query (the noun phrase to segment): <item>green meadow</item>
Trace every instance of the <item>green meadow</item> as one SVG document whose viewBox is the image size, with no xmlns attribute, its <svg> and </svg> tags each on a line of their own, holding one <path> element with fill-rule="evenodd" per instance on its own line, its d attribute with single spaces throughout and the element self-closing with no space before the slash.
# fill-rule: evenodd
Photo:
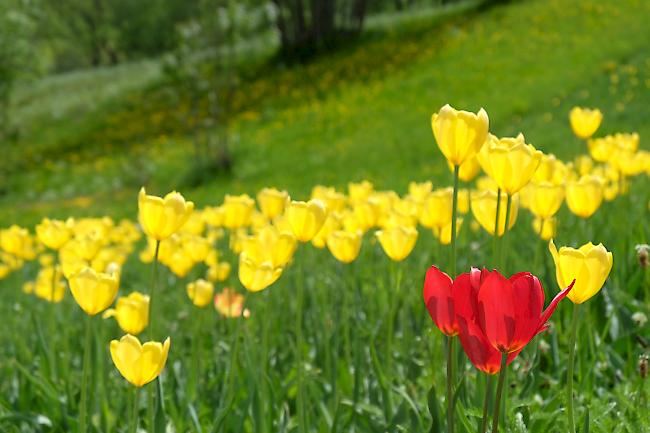
<svg viewBox="0 0 650 433">
<path fill-rule="evenodd" d="M 203 105 L 190 122 L 182 121 L 188 102 L 169 96 L 160 58 L 59 74 L 20 84 L 13 98 L 12 114 L 21 132 L 16 142 L 1 146 L 0 228 L 16 224 L 31 229 L 43 218 L 100 216 L 137 221 L 139 187 L 158 196 L 176 189 L 199 208 L 221 205 L 226 194 L 255 194 L 265 186 L 286 190 L 296 200 L 308 200 L 314 185 L 331 186 L 347 194 L 348 182 L 371 181 L 376 189 L 407 194 L 409 182 L 431 181 L 435 188 L 452 185 L 452 174 L 431 133 L 431 115 L 445 104 L 475 112 L 482 107 L 489 113 L 491 133 L 500 136 L 526 135 L 526 142 L 567 162 L 589 151 L 570 129 L 568 114 L 573 106 L 598 107 L 605 115 L 597 136 L 620 132 L 639 132 L 643 150 L 650 135 L 650 2 L 639 0 L 530 0 L 505 2 L 491 7 L 470 0 L 448 6 L 370 16 L 364 34 L 352 44 L 302 63 L 285 64 L 272 57 L 276 43 L 269 35 L 241 48 L 241 81 L 235 90 L 228 134 L 232 169 L 195 176 L 194 126 L 209 116 Z M 276 283 L 260 293 L 247 293 L 237 278 L 237 254 L 230 250 L 228 233 L 213 246 L 234 271 L 223 284 L 245 294 L 250 319 L 220 318 L 212 307 L 197 309 L 187 298 L 185 284 L 205 275 L 205 265 L 196 266 L 182 279 L 160 265 L 157 280 L 157 340 L 171 336 L 171 349 L 163 377 L 167 432 L 445 432 L 445 338 L 432 323 L 421 298 L 424 275 L 430 264 L 449 269 L 450 247 L 439 244 L 430 231 L 421 227 L 414 251 L 404 262 L 390 262 L 371 231 L 365 234 L 359 258 L 349 265 L 337 262 L 328 251 L 302 243 Z M 586 242 L 603 243 L 614 255 L 614 266 L 602 292 L 583 306 L 578 331 L 575 396 L 578 432 L 637 433 L 650 431 L 649 379 L 638 372 L 640 360 L 650 352 L 650 326 L 632 318 L 650 314 L 650 270 L 639 265 L 634 245 L 650 243 L 650 182 L 644 173 L 630 181 L 630 193 L 604 203 L 593 217 L 581 221 L 563 205 L 558 215 L 556 244 L 578 247 Z M 77 432 L 84 339 L 83 314 L 69 292 L 58 305 L 24 294 L 21 287 L 39 271 L 35 260 L 0 281 L 5 300 L 0 305 L 0 432 Z M 566 377 L 572 302 L 563 300 L 551 320 L 550 329 L 533 340 L 509 368 L 501 432 L 566 433 Z M 90 432 L 128 432 L 134 391 L 113 366 L 107 344 L 123 334 L 114 320 L 93 320 Z M 515 226 L 507 235 L 505 275 L 528 270 L 539 277 L 546 291 L 545 306 L 559 290 L 548 245 L 534 233 L 531 213 L 521 208 Z M 458 350 L 456 433 L 476 432 L 481 419 L 485 379 Z M 474 230 L 468 213 L 459 232 L 458 270 L 494 265 L 492 237 L 481 229 Z M 149 291 L 152 269 L 138 259 L 147 242 L 141 239 L 130 254 L 120 277 L 120 294 Z M 156 392 L 153 382 L 139 392 L 140 431 L 150 431 L 148 397 Z M 296 321 L 298 284 L 304 289 L 303 316 Z M 298 399 L 306 412 L 297 417 Z M 296 356 L 303 360 L 303 368 L 296 369 Z"/>
</svg>

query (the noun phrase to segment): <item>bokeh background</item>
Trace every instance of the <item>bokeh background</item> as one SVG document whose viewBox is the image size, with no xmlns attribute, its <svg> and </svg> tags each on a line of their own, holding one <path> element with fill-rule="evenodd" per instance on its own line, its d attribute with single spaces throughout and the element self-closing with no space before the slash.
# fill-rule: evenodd
<svg viewBox="0 0 650 433">
<path fill-rule="evenodd" d="M 322 0 L 290 2 L 283 0 L 151 0 L 143 3 L 124 0 L 2 0 L 0 12 L 0 224 L 34 224 L 44 215 L 61 218 L 73 215 L 135 216 L 135 194 L 142 184 L 158 195 L 176 188 L 200 205 L 220 203 L 225 193 L 254 193 L 265 185 L 286 189 L 296 198 L 305 198 L 315 183 L 343 187 L 350 181 L 369 179 L 379 188 L 404 192 L 410 180 L 450 183 L 450 177 L 430 131 L 430 115 L 444 104 L 475 111 L 482 106 L 489 112 L 492 132 L 498 135 L 524 134 L 535 147 L 567 159 L 584 152 L 584 145 L 572 135 L 566 115 L 573 105 L 600 107 L 606 117 L 598 134 L 634 130 L 647 137 L 650 83 L 649 2 L 641 0 L 529 0 L 525 1 L 433 0 Z"/>
</svg>

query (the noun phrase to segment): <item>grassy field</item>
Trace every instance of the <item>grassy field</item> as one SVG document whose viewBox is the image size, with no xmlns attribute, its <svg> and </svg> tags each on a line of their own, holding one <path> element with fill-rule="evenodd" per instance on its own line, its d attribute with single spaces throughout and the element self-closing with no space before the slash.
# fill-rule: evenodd
<svg viewBox="0 0 650 433">
<path fill-rule="evenodd" d="M 436 187 L 451 185 L 451 175 L 431 133 L 430 116 L 444 104 L 475 111 L 484 106 L 490 116 L 490 131 L 498 135 L 525 134 L 528 142 L 567 161 L 587 151 L 568 126 L 568 112 L 574 105 L 600 107 L 605 117 L 598 136 L 621 131 L 637 131 L 646 150 L 650 115 L 650 3 L 640 0 L 530 0 L 484 9 L 471 2 L 446 10 L 373 18 L 369 32 L 356 44 L 303 65 L 290 67 L 254 61 L 235 97 L 237 111 L 232 124 L 233 171 L 194 188 L 182 187 L 191 167 L 191 131 L 175 120 L 180 108 L 164 95 L 158 60 L 50 78 L 19 89 L 15 114 L 23 135 L 3 155 L 5 194 L 0 197 L 0 227 L 15 223 L 30 228 L 44 217 L 101 216 L 136 219 L 139 186 L 158 195 L 177 188 L 199 207 L 221 204 L 224 194 L 255 193 L 266 185 L 288 190 L 295 199 L 306 199 L 318 183 L 346 191 L 348 183 L 368 179 L 377 189 L 406 194 L 409 181 L 432 181 Z M 449 251 L 423 229 L 413 253 L 402 263 L 390 262 L 370 232 L 365 237 L 360 257 L 351 265 L 341 265 L 326 251 L 301 244 L 293 262 L 269 290 L 247 296 L 250 320 L 220 319 L 212 309 L 197 310 L 188 300 L 183 287 L 206 272 L 202 264 L 180 279 L 163 266 L 159 275 L 158 339 L 171 334 L 172 346 L 164 376 L 166 410 L 173 432 L 297 432 L 298 375 L 304 374 L 305 432 L 431 432 L 431 412 L 444 421 L 445 343 L 423 307 L 421 291 L 425 269 L 433 263 L 447 269 Z M 648 353 L 649 324 L 639 326 L 631 319 L 634 313 L 650 314 L 649 272 L 638 267 L 633 245 L 649 242 L 649 177 L 633 179 L 631 193 L 606 204 L 588 222 L 580 221 L 562 206 L 556 244 L 578 246 L 590 240 L 604 243 L 614 254 L 614 269 L 602 293 L 585 307 L 578 346 L 576 412 L 580 432 L 650 432 L 647 380 L 637 374 L 638 357 Z M 0 432 L 76 432 L 83 346 L 82 313 L 69 294 L 56 306 L 27 296 L 19 288 L 36 273 L 38 263 L 30 263 L 0 282 L 5 294 L 0 313 L 6 320 L 0 339 Z M 562 301 L 549 332 L 537 338 L 547 349 L 531 344 L 510 368 L 504 432 L 566 432 L 565 387 L 571 302 Z M 91 404 L 93 432 L 126 431 L 132 391 L 111 364 L 107 342 L 122 335 L 116 323 L 95 321 Z M 545 244 L 533 234 L 530 215 L 522 210 L 509 240 L 507 273 L 528 270 L 540 276 L 549 299 L 557 290 L 552 260 Z M 475 432 L 482 402 L 483 376 L 463 360 L 460 373 L 465 377 L 458 398 L 458 432 Z M 465 223 L 460 234 L 458 269 L 491 264 L 491 237 Z M 148 290 L 151 268 L 138 260 L 141 241 L 124 266 L 119 293 Z M 296 287 L 302 283 L 305 293 L 303 320 L 295 325 Z M 223 238 L 215 246 L 236 269 L 237 258 Z M 140 396 L 139 412 L 145 421 L 151 384 Z M 234 271 L 225 284 L 243 292 Z M 299 327 L 304 330 L 302 346 L 295 345 Z M 302 373 L 295 366 L 296 355 L 305 360 Z"/>
</svg>

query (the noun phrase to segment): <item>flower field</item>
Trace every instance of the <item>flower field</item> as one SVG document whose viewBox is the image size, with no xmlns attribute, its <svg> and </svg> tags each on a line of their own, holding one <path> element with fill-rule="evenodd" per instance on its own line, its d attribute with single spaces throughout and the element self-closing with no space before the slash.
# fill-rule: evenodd
<svg viewBox="0 0 650 433">
<path fill-rule="evenodd" d="M 172 124 L 175 107 L 153 97 L 158 105 L 137 109 L 132 101 L 112 100 L 88 113 L 77 130 L 74 109 L 57 120 L 24 111 L 35 127 L 8 156 L 20 168 L 10 172 L 9 190 L 0 200 L 0 283 L 3 330 L 0 334 L 0 431 L 5 432 L 494 432 L 650 432 L 648 369 L 650 350 L 650 164 L 648 110 L 650 75 L 646 2 L 579 1 L 518 2 L 430 22 L 422 18 L 407 30 L 375 36 L 348 52 L 251 81 L 250 92 L 236 95 L 234 174 L 195 188 L 176 185 L 187 157 L 183 124 Z M 138 98 L 157 89 L 142 89 L 124 98 Z"/>
</svg>

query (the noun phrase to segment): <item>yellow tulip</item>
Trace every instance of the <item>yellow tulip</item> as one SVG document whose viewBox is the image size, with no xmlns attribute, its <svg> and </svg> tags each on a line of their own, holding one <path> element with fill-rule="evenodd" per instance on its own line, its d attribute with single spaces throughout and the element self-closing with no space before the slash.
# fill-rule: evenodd
<svg viewBox="0 0 650 433">
<path fill-rule="evenodd" d="M 200 307 L 204 307 L 209 304 L 212 300 L 213 293 L 214 291 L 214 287 L 212 283 L 203 279 L 198 279 L 197 281 L 191 282 L 187 284 L 187 293 L 190 299 L 195 306 Z"/>
<path fill-rule="evenodd" d="M 72 221 L 65 222 L 58 220 L 51 220 L 47 218 L 44 218 L 41 223 L 36 226 L 36 233 L 39 240 L 47 247 L 54 250 L 58 250 L 70 239 L 71 235 Z"/>
<path fill-rule="evenodd" d="M 563 162 L 559 160 L 552 154 L 543 154 L 539 165 L 533 177 L 533 180 L 539 182 L 562 183 L 565 179 L 557 179 L 557 177 L 564 168 Z M 558 180 L 561 182 L 556 182 L 556 179 Z"/>
<path fill-rule="evenodd" d="M 117 294 L 119 282 L 118 274 L 112 274 L 98 273 L 90 267 L 85 267 L 70 276 L 68 280 L 71 292 L 76 302 L 87 315 L 95 315 L 107 309 L 113 302 Z"/>
<path fill-rule="evenodd" d="M 588 140 L 588 146 L 591 157 L 595 160 L 599 162 L 607 162 L 612 156 L 616 148 L 616 144 L 613 136 L 605 136 L 607 137 L 592 139 Z"/>
<path fill-rule="evenodd" d="M 556 235 L 557 229 L 557 219 L 552 217 L 544 220 L 536 217 L 533 221 L 533 228 L 535 232 L 539 235 L 542 240 L 548 240 L 552 238 Z"/>
<path fill-rule="evenodd" d="M 48 266 L 40 270 L 38 274 L 35 282 L 32 288 L 35 295 L 40 298 L 49 302 L 59 303 L 63 299 L 66 289 L 66 287 L 60 277 L 60 271 L 58 267 Z"/>
<path fill-rule="evenodd" d="M 239 280 L 246 289 L 252 292 L 257 292 L 265 289 L 276 281 L 282 273 L 283 268 L 274 267 L 272 263 L 268 261 L 260 263 L 257 263 L 244 252 L 239 255 L 239 268 L 238 272 Z"/>
<path fill-rule="evenodd" d="M 31 260 L 36 257 L 36 253 L 34 249 L 33 240 L 27 229 L 14 225 L 13 225 L 7 229 L 0 230 L 0 248 L 9 253 L 22 259 Z"/>
<path fill-rule="evenodd" d="M 469 189 L 461 189 L 458 191 L 457 204 L 457 209 L 460 214 L 467 214 L 470 210 L 470 193 Z"/>
<path fill-rule="evenodd" d="M 502 138 L 490 141 L 487 150 L 487 156 L 492 172 L 491 176 L 504 193 L 511 195 L 516 193 L 520 190 L 530 181 L 538 167 L 542 158 L 542 152 L 538 151 L 531 145 L 526 143 L 523 134 L 519 134 L 517 138 Z"/>
<path fill-rule="evenodd" d="M 459 178 L 461 181 L 468 182 L 472 181 L 478 174 L 481 169 L 481 167 L 476 156 L 475 156 L 468 159 L 460 165 L 459 174 Z M 447 161 L 448 167 L 453 174 L 454 169 L 454 165 Z M 484 145 L 481 149 L 483 149 Z"/>
<path fill-rule="evenodd" d="M 126 296 L 118 297 L 115 308 L 106 310 L 102 317 L 105 318 L 115 317 L 120 328 L 128 334 L 137 335 L 143 331 L 148 324 L 149 318 L 149 309 L 150 297 L 139 292 L 133 292 Z"/>
<path fill-rule="evenodd" d="M 394 261 L 402 261 L 411 253 L 416 243 L 418 235 L 418 232 L 415 228 L 407 226 L 393 226 L 377 231 L 375 235 L 378 239 L 384 251 L 388 257 Z"/>
<path fill-rule="evenodd" d="M 110 344 L 110 351 L 113 362 L 118 370 L 125 379 L 137 387 L 141 387 L 157 378 L 164 368 L 167 360 L 170 346 L 170 339 L 169 337 L 162 343 L 152 341 L 141 344 L 137 337 L 127 334 L 119 340 L 112 340 Z"/>
<path fill-rule="evenodd" d="M 587 155 L 580 155 L 575 158 L 574 163 L 574 167 L 577 171 L 580 176 L 584 176 L 585 175 L 590 174 L 594 166 L 594 161 Z"/>
<path fill-rule="evenodd" d="M 557 213 L 564 199 L 565 192 L 564 187 L 543 181 L 538 183 L 530 183 L 526 189 L 527 201 L 527 206 L 533 214 L 542 219 L 548 219 Z"/>
<path fill-rule="evenodd" d="M 351 232 L 338 230 L 331 233 L 327 239 L 327 245 L 329 250 L 336 259 L 343 263 L 350 263 L 358 257 L 362 241 L 362 232 L 360 231 Z"/>
<path fill-rule="evenodd" d="M 341 227 L 341 219 L 339 213 L 329 213 L 322 227 L 317 234 L 311 241 L 312 245 L 316 247 L 321 249 L 325 247 L 327 243 L 327 239 L 331 233 L 337 230 Z"/>
<path fill-rule="evenodd" d="M 373 227 L 376 226 L 379 216 L 380 209 L 377 201 L 370 198 L 366 200 L 357 202 L 353 207 L 353 214 L 356 221 L 357 228 L 364 232 Z"/>
<path fill-rule="evenodd" d="M 205 228 L 205 220 L 202 215 L 201 211 L 196 212 L 196 210 L 190 214 L 186 222 L 180 227 L 179 232 L 183 234 L 187 234 L 191 235 L 198 236 L 202 234 Z"/>
<path fill-rule="evenodd" d="M 138 216 L 140 224 L 144 232 L 149 236 L 159 241 L 167 238 L 179 230 L 188 219 L 194 208 L 193 202 L 186 202 L 183 196 L 175 191 L 168 194 L 163 198 L 155 196 L 147 195 L 144 187 L 139 192 L 138 203 L 139 212 Z"/>
<path fill-rule="evenodd" d="M 221 282 L 225 281 L 228 277 L 231 271 L 231 267 L 230 263 L 226 262 L 221 262 L 223 263 L 218 263 L 208 268 L 207 277 L 210 281 L 217 282 Z"/>
<path fill-rule="evenodd" d="M 258 193 L 257 198 L 260 209 L 264 215 L 269 219 L 272 219 L 284 212 L 284 209 L 289 200 L 289 194 L 285 191 L 280 191 L 274 188 L 264 188 Z"/>
<path fill-rule="evenodd" d="M 567 296 L 574 304 L 580 304 L 588 300 L 600 291 L 610 273 L 613 263 L 613 255 L 601 244 L 595 246 L 590 242 L 577 249 L 569 247 L 561 247 L 558 251 L 552 239 L 549 244 L 549 248 L 556 266 L 556 277 L 558 285 L 562 288 L 567 287 L 575 278 L 575 284 Z"/>
<path fill-rule="evenodd" d="M 435 228 L 439 229 L 440 228 L 451 222 L 452 212 L 453 192 L 453 188 L 441 188 L 431 193 L 424 199 L 422 211 L 420 215 L 420 223 L 425 227 L 434 229 Z"/>
<path fill-rule="evenodd" d="M 216 295 L 214 300 L 215 308 L 221 315 L 227 318 L 235 318 L 243 316 L 247 317 L 248 310 L 244 310 L 243 306 L 244 304 L 244 296 L 227 287 L 221 292 Z"/>
<path fill-rule="evenodd" d="M 494 191 L 486 190 L 472 193 L 471 198 L 471 207 L 473 215 L 480 225 L 489 233 L 494 235 L 495 231 L 495 226 L 497 202 L 497 193 Z M 500 203 L 498 229 L 498 236 L 503 235 L 505 227 L 507 199 L 506 194 L 501 194 Z M 517 194 L 512 196 L 510 215 L 508 230 L 512 228 L 516 221 L 518 213 L 519 201 L 519 197 Z"/>
<path fill-rule="evenodd" d="M 578 137 L 582 139 L 589 139 L 596 131 L 602 122 L 603 116 L 600 110 L 596 109 L 591 109 L 578 107 L 574 107 L 569 113 L 570 123 L 574 133 Z"/>
<path fill-rule="evenodd" d="M 449 245 L 451 242 L 452 226 L 451 221 L 449 223 L 438 229 L 434 228 L 433 231 L 435 237 L 439 240 L 440 244 L 445 245 Z M 463 218 L 457 218 L 456 231 L 457 236 L 460 231 L 461 227 L 463 223 Z"/>
<path fill-rule="evenodd" d="M 566 201 L 571 212 L 580 217 L 587 218 L 594 214 L 601 204 L 603 199 L 603 180 L 597 176 L 588 175 L 582 177 L 577 181 L 571 181 L 566 184 Z"/>
<path fill-rule="evenodd" d="M 212 249 L 212 245 L 210 241 L 203 237 L 196 235 L 185 235 L 180 238 L 184 252 L 195 262 L 201 262 L 205 260 Z"/>
<path fill-rule="evenodd" d="M 455 166 L 459 166 L 478 153 L 485 142 L 487 138 L 489 126 L 489 119 L 485 110 L 481 108 L 478 113 L 474 113 L 456 110 L 449 105 L 444 105 L 438 113 L 432 115 L 431 123 L 434 136 L 441 151 L 447 160 Z"/>
<path fill-rule="evenodd" d="M 254 209 L 255 203 L 253 199 L 246 194 L 243 194 L 238 196 L 226 195 L 222 206 L 223 212 L 223 226 L 230 229 L 235 229 L 245 227 L 250 225 L 251 219 Z"/>
<path fill-rule="evenodd" d="M 356 183 L 352 182 L 348 184 L 348 194 L 351 202 L 354 203 L 368 199 L 374 191 L 374 187 L 372 183 L 366 180 Z"/>
<path fill-rule="evenodd" d="M 317 199 L 313 199 L 307 202 L 292 201 L 288 207 L 287 211 L 287 216 L 288 220 L 296 239 L 302 242 L 307 242 L 316 236 L 322 227 L 327 216 L 327 212 L 324 203 Z"/>
<path fill-rule="evenodd" d="M 408 196 L 412 198 L 416 201 L 420 202 L 424 200 L 432 190 L 432 186 L 433 186 L 431 181 L 427 181 L 420 183 L 414 182 L 410 182 L 408 188 Z"/>
</svg>

